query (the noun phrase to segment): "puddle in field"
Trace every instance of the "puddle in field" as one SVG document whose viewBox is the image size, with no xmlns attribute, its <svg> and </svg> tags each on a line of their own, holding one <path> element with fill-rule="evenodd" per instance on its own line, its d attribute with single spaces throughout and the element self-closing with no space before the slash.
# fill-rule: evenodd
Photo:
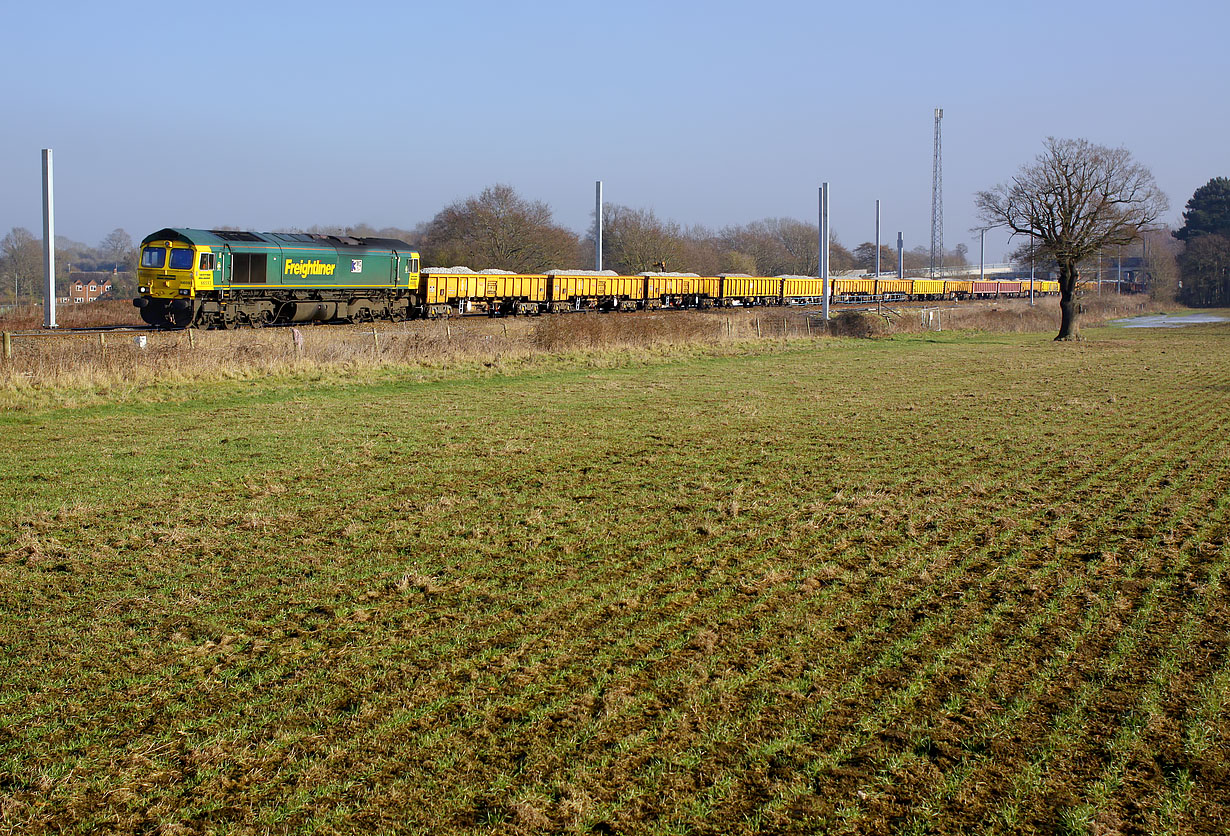
<svg viewBox="0 0 1230 836">
<path fill-rule="evenodd" d="M 1135 317 L 1117 320 L 1113 323 L 1128 328 L 1167 328 L 1180 327 L 1188 325 L 1215 323 L 1228 321 L 1226 317 L 1209 314 L 1199 314 L 1171 315 L 1164 314 Z"/>
</svg>

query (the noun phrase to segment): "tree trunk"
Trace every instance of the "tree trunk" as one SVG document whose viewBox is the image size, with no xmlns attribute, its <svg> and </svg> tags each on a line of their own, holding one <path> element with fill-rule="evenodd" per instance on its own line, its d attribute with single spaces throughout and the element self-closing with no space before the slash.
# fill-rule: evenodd
<svg viewBox="0 0 1230 836">
<path fill-rule="evenodd" d="M 1056 341 L 1081 340 L 1078 324 L 1078 307 L 1075 294 L 1078 276 L 1077 264 L 1073 261 L 1060 261 L 1059 270 L 1061 325 Z"/>
</svg>

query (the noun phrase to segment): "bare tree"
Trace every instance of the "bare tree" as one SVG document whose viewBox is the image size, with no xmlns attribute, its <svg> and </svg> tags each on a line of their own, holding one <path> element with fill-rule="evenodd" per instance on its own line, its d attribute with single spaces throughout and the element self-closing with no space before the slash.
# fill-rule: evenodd
<svg viewBox="0 0 1230 836">
<path fill-rule="evenodd" d="M 858 267 L 868 274 L 875 271 L 876 245 L 872 242 L 864 242 L 853 249 L 853 255 Z M 897 263 L 895 250 L 882 243 L 879 248 L 880 254 L 880 265 L 881 273 L 888 272 L 895 272 Z"/>
<path fill-rule="evenodd" d="M 566 268 L 578 263 L 580 243 L 575 233 L 554 223 L 549 206 L 541 201 L 530 201 L 520 197 L 511 186 L 496 185 L 487 188 L 479 195 L 453 204 L 440 211 L 426 228 L 421 246 L 427 263 L 436 266 L 464 265 L 476 269 L 498 268 L 525 273 L 533 273 L 555 268 Z"/>
<path fill-rule="evenodd" d="M 18 300 L 20 290 L 24 289 L 27 296 L 33 295 L 33 290 L 43 267 L 43 258 L 39 239 L 35 238 L 26 228 L 13 228 L 0 242 L 0 252 L 3 256 L 3 273 L 8 287 L 13 288 L 14 302 Z"/>
<path fill-rule="evenodd" d="M 722 229 L 718 237 L 720 247 L 725 251 L 727 262 L 747 265 L 740 272 L 752 272 L 764 275 L 819 275 L 819 231 L 816 224 L 789 218 L 769 218 L 744 225 Z M 854 266 L 853 256 L 832 236 L 830 240 L 830 262 L 834 270 L 845 270 Z"/>
<path fill-rule="evenodd" d="M 108 260 L 112 262 L 114 271 L 118 271 L 120 262 L 128 265 L 134 258 L 135 250 L 131 236 L 121 228 L 117 228 L 107 235 L 101 242 L 99 248 Z"/>
<path fill-rule="evenodd" d="M 1156 301 L 1169 303 L 1175 301 L 1180 289 L 1180 274 L 1179 259 L 1185 248 L 1169 228 L 1164 226 L 1158 229 L 1147 231 L 1142 235 L 1145 255 L 1143 261 L 1144 275 L 1143 279 L 1147 282 L 1151 298 Z"/>
<path fill-rule="evenodd" d="M 677 223 L 659 220 L 652 210 L 635 209 L 619 205 L 609 204 L 604 207 L 603 234 L 604 264 L 622 273 L 633 274 L 647 271 L 678 270 L 683 266 L 684 234 Z"/>
<path fill-rule="evenodd" d="M 1010 182 L 976 194 L 976 204 L 981 218 L 992 226 L 1006 227 L 1015 235 L 1035 236 L 1039 249 L 1053 258 L 1059 268 L 1061 324 L 1056 340 L 1080 340 L 1075 294 L 1081 261 L 1107 248 L 1130 244 L 1168 208 L 1168 202 L 1148 169 L 1133 160 L 1127 149 L 1098 146 L 1083 139 L 1069 140 L 1047 138 L 1043 151 L 1032 164 L 1024 165 Z"/>
</svg>

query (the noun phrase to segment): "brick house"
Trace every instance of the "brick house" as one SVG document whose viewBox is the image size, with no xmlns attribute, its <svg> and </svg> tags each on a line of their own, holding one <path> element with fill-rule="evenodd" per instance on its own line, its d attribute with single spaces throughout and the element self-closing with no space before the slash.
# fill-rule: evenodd
<svg viewBox="0 0 1230 836">
<path fill-rule="evenodd" d="M 68 296 L 66 301 L 75 304 L 93 302 L 112 288 L 112 272 L 71 272 L 69 278 Z"/>
</svg>

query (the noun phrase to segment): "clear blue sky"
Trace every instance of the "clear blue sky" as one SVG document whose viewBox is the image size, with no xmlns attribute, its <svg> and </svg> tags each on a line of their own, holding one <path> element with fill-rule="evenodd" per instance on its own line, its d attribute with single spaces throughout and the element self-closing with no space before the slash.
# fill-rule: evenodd
<svg viewBox="0 0 1230 836">
<path fill-rule="evenodd" d="M 467 1 L 420 3 L 101 3 L 97 2 L 8 3 L 1 16 L 0 76 L 6 79 L 0 135 L 0 233 L 19 225 L 41 235 L 40 148 L 54 148 L 58 233 L 93 245 L 118 226 L 138 239 L 163 226 L 274 228 L 359 223 L 413 227 L 447 204 L 500 182 L 550 204 L 558 221 L 579 231 L 588 227 L 596 178 L 611 202 L 654 209 L 663 218 L 716 227 L 770 217 L 815 218 L 818 183 L 831 182 L 835 231 L 848 246 L 873 237 L 874 199 L 882 199 L 882 241 L 903 230 L 908 248 L 929 244 L 933 108 L 943 106 L 945 242 L 966 242 L 977 257 L 973 192 L 1005 180 L 1052 135 L 1126 147 L 1153 171 L 1171 201 L 1173 223 L 1193 190 L 1213 176 L 1230 175 L 1230 52 L 1224 44 L 1230 9 L 1224 2 L 1134 2 L 929 3 L 703 2 L 520 3 Z M 988 260 L 999 260 L 1007 247 L 1002 236 L 988 236 Z"/>
</svg>

